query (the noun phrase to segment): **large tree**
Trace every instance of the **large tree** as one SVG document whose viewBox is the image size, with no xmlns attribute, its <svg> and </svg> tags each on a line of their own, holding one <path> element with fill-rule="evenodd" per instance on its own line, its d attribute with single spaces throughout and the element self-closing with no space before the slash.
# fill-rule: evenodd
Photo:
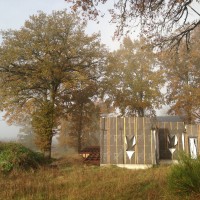
<svg viewBox="0 0 200 200">
<path fill-rule="evenodd" d="M 115 107 L 118 107 L 123 115 L 134 116 L 143 116 L 155 114 L 155 108 L 159 108 L 163 101 L 162 95 L 160 90 L 163 83 L 162 75 L 162 71 L 160 69 L 151 46 L 147 43 L 146 39 L 142 38 L 139 40 L 133 42 L 130 38 L 125 38 L 122 45 L 121 45 L 120 49 L 110 54 L 108 61 L 109 62 L 103 81 L 103 85 L 106 101 Z"/>
<path fill-rule="evenodd" d="M 20 30 L 8 30 L 2 32 L 3 41 L 0 48 L 0 107 L 7 112 L 6 117 L 11 121 L 22 120 L 28 114 L 31 119 L 33 128 L 36 134 L 37 143 L 46 156 L 51 157 L 51 147 L 52 139 L 59 121 L 59 117 L 66 114 L 71 104 L 71 96 L 79 83 L 80 79 L 83 82 L 89 80 L 94 83 L 98 78 L 102 66 L 104 62 L 104 56 L 105 50 L 100 43 L 100 39 L 98 34 L 94 34 L 90 36 L 85 34 L 85 30 L 86 24 L 79 19 L 76 15 L 67 14 L 65 10 L 53 12 L 50 16 L 40 11 L 37 15 L 31 16 Z"/>
<path fill-rule="evenodd" d="M 157 45 L 160 44 L 171 43 L 169 44 L 174 45 L 179 44 L 182 38 L 186 37 L 186 43 L 188 44 L 191 32 L 200 25 L 200 14 L 199 10 L 200 6 L 200 0 L 117 0 L 112 2 L 107 0 L 65 0 L 69 3 L 73 3 L 71 7 L 73 11 L 82 10 L 85 15 L 89 15 L 90 18 L 95 18 L 101 14 L 102 15 L 101 11 L 102 4 L 109 5 L 104 9 L 109 9 L 112 17 L 112 22 L 117 23 L 116 30 L 116 35 L 122 35 L 124 32 L 134 30 L 137 26 L 141 27 L 142 31 L 146 36 L 148 35 Z M 177 31 L 175 32 L 175 28 Z"/>
<path fill-rule="evenodd" d="M 162 54 L 161 58 L 165 69 L 165 74 L 166 78 L 167 88 L 166 98 L 169 105 L 170 105 L 169 114 L 174 114 L 182 116 L 187 123 L 191 123 L 195 120 L 200 118 L 200 59 L 200 37 L 199 39 L 200 31 L 200 27 L 193 32 L 191 39 L 191 48 L 189 51 L 185 51 L 185 45 L 181 45 L 178 51 L 173 50 L 169 50 Z"/>
<path fill-rule="evenodd" d="M 96 134 L 98 131 L 99 123 L 98 125 L 97 121 L 99 122 L 100 113 L 99 110 L 99 106 L 95 104 L 95 99 L 93 98 L 97 93 L 98 87 L 96 84 L 88 83 L 89 82 L 82 83 L 81 81 L 77 89 L 72 93 L 71 104 L 68 115 L 67 116 L 67 120 L 65 119 L 62 120 L 62 124 L 67 128 L 63 129 L 61 126 L 61 130 L 59 136 L 59 140 L 61 145 L 65 146 L 66 144 L 70 144 L 70 146 L 75 147 L 79 153 L 83 146 L 87 145 L 86 146 L 91 144 L 91 140 L 94 142 L 93 145 L 97 145 L 98 143 L 93 140 L 96 138 Z M 90 138 L 88 137 L 90 134 Z M 91 135 L 93 134 L 94 136 Z"/>
</svg>

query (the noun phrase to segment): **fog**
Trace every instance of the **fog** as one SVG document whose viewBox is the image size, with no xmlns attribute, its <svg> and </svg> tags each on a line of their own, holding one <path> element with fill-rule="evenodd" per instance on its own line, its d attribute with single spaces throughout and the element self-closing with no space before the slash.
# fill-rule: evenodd
<svg viewBox="0 0 200 200">
<path fill-rule="evenodd" d="M 17 135 L 19 132 L 20 127 L 19 126 L 9 125 L 3 120 L 3 113 L 1 113 L 0 116 L 0 141 L 5 141 L 5 140 L 9 141 L 11 140 L 15 140 L 17 139 Z"/>
</svg>

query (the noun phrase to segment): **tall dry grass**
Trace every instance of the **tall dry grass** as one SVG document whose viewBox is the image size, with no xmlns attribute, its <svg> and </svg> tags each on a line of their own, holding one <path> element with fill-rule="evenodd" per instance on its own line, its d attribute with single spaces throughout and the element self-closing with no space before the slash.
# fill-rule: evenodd
<svg viewBox="0 0 200 200">
<path fill-rule="evenodd" d="M 169 171 L 170 171 L 170 167 L 157 167 L 145 170 L 131 170 L 114 167 L 85 166 L 77 159 L 75 164 L 71 159 L 63 159 L 58 162 L 60 167 L 55 167 L 57 165 L 52 165 L 53 167 L 43 167 L 36 171 L 23 172 L 14 172 L 8 175 L 2 174 L 0 176 L 0 199 L 5 200 L 66 200 L 129 200 L 133 199 L 134 200 L 142 199 L 147 200 L 158 200 L 162 199 L 167 200 L 177 200 L 181 198 L 169 192 L 167 188 L 166 178 Z M 67 160 L 71 161 L 67 164 Z M 189 199 L 189 197 L 184 198 Z"/>
<path fill-rule="evenodd" d="M 121 169 L 114 167 L 105 168 L 88 166 L 82 167 L 75 166 L 77 167 L 67 167 L 63 169 L 51 168 L 43 168 L 35 172 L 16 172 L 7 176 L 3 175 L 0 176 L 0 199 L 5 200 L 15 199 L 24 200 L 52 200 L 61 199 L 80 200 L 84 199 L 91 200 L 101 199 L 104 200 L 117 199 L 121 200 L 136 199 L 165 199 L 170 197 L 165 195 L 166 191 L 165 184 L 165 172 L 169 170 L 166 168 L 160 168 L 135 171 L 133 170 Z"/>
</svg>

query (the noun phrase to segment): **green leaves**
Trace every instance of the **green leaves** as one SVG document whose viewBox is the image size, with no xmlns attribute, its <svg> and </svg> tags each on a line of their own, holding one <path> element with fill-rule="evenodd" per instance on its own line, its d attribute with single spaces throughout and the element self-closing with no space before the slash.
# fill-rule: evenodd
<svg viewBox="0 0 200 200">
<path fill-rule="evenodd" d="M 9 172 L 16 169 L 21 170 L 27 169 L 36 168 L 41 164 L 42 164 L 42 158 L 40 154 L 36 153 L 33 152 L 22 145 L 21 144 L 11 143 L 0 143 L 0 171 L 7 172 Z"/>
<path fill-rule="evenodd" d="M 186 155 L 185 154 L 181 154 L 180 157 L 179 162 L 178 164 L 173 166 L 167 178 L 168 182 L 169 189 L 173 192 L 176 193 L 183 195 L 188 195 L 192 193 L 197 194 L 199 194 L 200 190 L 200 162 L 199 158 L 197 159 L 192 159 Z"/>
</svg>

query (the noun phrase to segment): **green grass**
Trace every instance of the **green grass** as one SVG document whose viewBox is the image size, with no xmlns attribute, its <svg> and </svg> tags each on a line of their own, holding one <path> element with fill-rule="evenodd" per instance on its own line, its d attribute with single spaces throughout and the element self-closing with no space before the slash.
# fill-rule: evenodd
<svg viewBox="0 0 200 200">
<path fill-rule="evenodd" d="M 14 143 L 4 143 L 0 142 L 0 171 L 3 172 L 9 172 L 13 170 L 18 170 L 18 169 L 22 170 L 33 169 L 37 168 L 43 161 L 43 157 L 38 153 L 36 153 L 27 148 L 20 144 Z"/>
</svg>

